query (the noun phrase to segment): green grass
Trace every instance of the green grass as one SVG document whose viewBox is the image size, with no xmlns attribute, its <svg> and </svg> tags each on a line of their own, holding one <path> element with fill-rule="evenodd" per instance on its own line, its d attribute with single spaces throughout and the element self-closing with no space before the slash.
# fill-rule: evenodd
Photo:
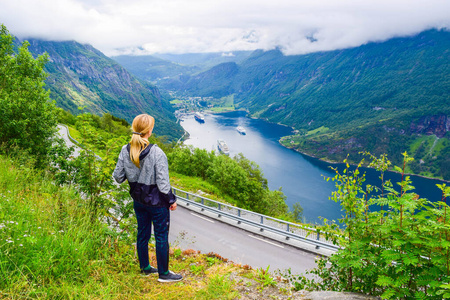
<svg viewBox="0 0 450 300">
<path fill-rule="evenodd" d="M 265 294 L 264 287 L 256 281 L 258 277 L 256 271 L 248 267 L 235 264 L 213 253 L 203 254 L 190 250 L 171 249 L 170 269 L 183 275 L 185 280 L 172 284 L 161 284 L 157 282 L 157 276 L 144 277 L 139 274 L 138 263 L 134 247 L 136 227 L 131 225 L 130 232 L 119 233 L 92 217 L 84 199 L 72 188 L 56 186 L 44 171 L 37 171 L 0 155 L 0 299 L 27 299 L 32 298 L 55 299 L 220 299 L 236 299 L 241 289 L 252 290 L 261 297 Z M 255 285 L 243 287 L 238 278 L 243 276 L 247 278 L 255 278 Z M 153 245 L 150 245 L 149 253 L 153 265 L 157 264 Z"/>
<path fill-rule="evenodd" d="M 170 104 L 176 104 L 183 103 L 183 101 L 176 99 L 171 101 L 170 100 Z"/>
<path fill-rule="evenodd" d="M 420 146 L 420 145 L 424 144 L 429 150 L 429 147 L 433 144 L 435 137 L 436 136 L 430 136 L 424 135 L 415 139 L 410 145 L 410 151 L 411 153 L 415 153 Z"/>
<path fill-rule="evenodd" d="M 79 131 L 76 128 L 68 126 L 69 130 L 69 132 L 72 137 L 73 138 L 78 141 L 81 139 L 81 135 Z"/>
<path fill-rule="evenodd" d="M 210 111 L 218 113 L 222 112 L 233 111 L 236 109 L 234 103 L 234 95 L 230 95 L 230 96 L 223 97 L 219 99 L 214 99 L 209 101 L 209 104 L 211 104 L 214 106 L 211 108 L 209 108 Z"/>
<path fill-rule="evenodd" d="M 441 154 L 440 153 L 441 151 L 445 149 L 444 148 L 448 147 L 448 140 L 442 138 L 437 141 L 433 150 L 433 155 Z M 433 142 L 434 144 L 434 139 Z"/>
<path fill-rule="evenodd" d="M 213 107 L 209 109 L 210 111 L 218 113 L 223 112 L 234 111 L 235 109 L 234 105 L 229 107 Z"/>
<path fill-rule="evenodd" d="M 170 174 L 171 185 L 182 190 L 186 191 L 190 191 L 194 193 L 201 191 L 203 196 L 216 201 L 227 203 L 233 203 L 235 202 L 231 197 L 224 194 L 214 185 L 198 177 L 193 177 L 184 175 L 171 171 Z"/>
<path fill-rule="evenodd" d="M 322 126 L 318 128 L 310 131 L 308 131 L 306 135 L 311 135 L 322 134 L 330 130 L 328 129 L 330 128 L 323 126 Z"/>
<path fill-rule="evenodd" d="M 220 99 L 224 102 L 223 105 L 223 106 L 228 107 L 226 106 L 230 107 L 234 107 L 234 95 L 229 95 L 231 96 L 227 96 Z"/>
</svg>

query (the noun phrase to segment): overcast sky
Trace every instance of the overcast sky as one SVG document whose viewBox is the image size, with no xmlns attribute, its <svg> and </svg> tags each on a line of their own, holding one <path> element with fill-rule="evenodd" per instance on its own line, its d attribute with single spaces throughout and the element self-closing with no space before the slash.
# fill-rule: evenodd
<svg viewBox="0 0 450 300">
<path fill-rule="evenodd" d="M 450 28 L 450 0 L 250 0 L 0 0 L 0 23 L 4 24 L 12 34 L 20 38 L 39 38 L 49 40 L 73 40 L 83 43 L 88 43 L 108 55 L 114 55 L 120 53 L 171 53 L 230 52 L 236 50 L 273 49 L 278 46 L 286 54 L 301 54 L 323 50 L 330 50 L 357 46 L 372 41 L 381 41 L 392 37 L 411 35 L 430 28 Z"/>
</svg>

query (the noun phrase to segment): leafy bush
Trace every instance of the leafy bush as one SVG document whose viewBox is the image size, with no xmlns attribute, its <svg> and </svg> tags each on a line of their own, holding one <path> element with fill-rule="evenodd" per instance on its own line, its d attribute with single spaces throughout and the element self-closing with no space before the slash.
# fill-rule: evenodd
<svg viewBox="0 0 450 300">
<path fill-rule="evenodd" d="M 178 147 L 168 154 L 169 166 L 170 170 L 183 175 L 199 177 L 213 184 L 221 191 L 234 200 L 233 204 L 243 208 L 267 215 L 278 217 L 291 217 L 288 213 L 288 208 L 285 202 L 285 197 L 281 190 L 270 191 L 266 181 L 260 168 L 257 164 L 247 159 L 241 153 L 233 158 L 222 155 L 217 156 L 212 152 L 201 149 L 189 147 Z"/>
<path fill-rule="evenodd" d="M 403 168 L 395 167 L 396 170 L 402 173 L 402 181 L 397 183 L 397 190 L 391 182 L 381 182 L 381 193 L 373 197 L 369 194 L 376 188 L 369 185 L 363 190 L 364 174 L 360 174 L 359 167 L 351 173 L 349 166 L 340 174 L 336 169 L 336 175 L 333 179 L 336 183 L 337 191 L 333 192 L 332 200 L 340 203 L 346 216 L 339 221 L 345 225 L 342 233 L 335 224 L 327 225 L 328 232 L 335 231 L 328 236 L 342 248 L 329 258 L 320 260 L 317 268 L 309 272 L 318 276 L 321 280 L 309 279 L 304 277 L 294 278 L 296 287 L 300 288 L 358 292 L 373 295 L 380 295 L 384 299 L 412 298 L 421 299 L 438 299 L 450 297 L 450 231 L 449 217 L 450 211 L 446 200 L 450 195 L 450 188 L 444 184 L 438 186 L 442 191 L 442 201 L 431 202 L 414 193 L 409 176 L 404 173 L 406 166 L 412 159 L 404 152 Z M 382 172 L 387 169 L 389 161 L 383 156 L 378 159 L 374 157 L 371 165 Z M 369 211 L 373 205 L 378 206 L 379 211 Z"/>
</svg>

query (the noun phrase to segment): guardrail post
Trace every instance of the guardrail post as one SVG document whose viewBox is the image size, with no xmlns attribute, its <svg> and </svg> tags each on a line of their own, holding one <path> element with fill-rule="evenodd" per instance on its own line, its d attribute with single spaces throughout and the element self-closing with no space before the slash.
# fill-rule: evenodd
<svg viewBox="0 0 450 300">
<path fill-rule="evenodd" d="M 202 196 L 201 200 L 201 204 L 204 205 L 204 199 Z M 205 210 L 204 207 L 201 207 L 201 211 L 204 211 Z"/>
<path fill-rule="evenodd" d="M 189 200 L 189 195 L 190 194 L 186 193 L 186 199 Z M 186 202 L 186 205 L 189 206 L 189 202 Z"/>
<path fill-rule="evenodd" d="M 221 205 L 219 202 L 218 206 L 218 210 L 221 211 Z M 221 217 L 221 215 L 219 212 L 218 217 Z"/>
<path fill-rule="evenodd" d="M 263 224 L 263 216 L 259 217 L 261 218 L 260 223 Z M 263 231 L 265 230 L 262 228 L 260 228 L 261 233 Z"/>
<path fill-rule="evenodd" d="M 320 233 L 321 232 L 317 231 L 317 238 L 318 242 L 320 238 Z M 316 249 L 319 249 L 319 245 L 316 245 Z"/>
<path fill-rule="evenodd" d="M 241 211 L 242 210 L 238 209 L 238 216 L 240 219 L 241 215 Z M 239 219 L 238 224 L 241 224 L 241 222 Z"/>
<path fill-rule="evenodd" d="M 289 223 L 285 224 L 287 225 L 286 230 L 288 233 L 289 231 Z M 290 239 L 289 236 L 286 236 L 286 240 L 289 240 Z"/>
</svg>

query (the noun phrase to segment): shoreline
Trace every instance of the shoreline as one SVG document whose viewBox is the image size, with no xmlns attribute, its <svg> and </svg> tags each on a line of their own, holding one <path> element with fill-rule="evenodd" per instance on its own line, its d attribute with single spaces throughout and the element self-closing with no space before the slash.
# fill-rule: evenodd
<svg viewBox="0 0 450 300">
<path fill-rule="evenodd" d="M 280 137 L 279 144 L 284 148 L 292 150 L 304 156 L 323 162 L 334 165 L 343 164 L 345 164 L 342 162 L 335 162 L 323 159 L 321 159 L 303 152 L 299 151 L 298 149 L 287 147 L 280 142 L 281 138 Z M 450 184 L 450 181 L 444 179 L 431 177 L 417 174 L 409 173 L 403 173 L 407 176 L 414 176 L 424 178 L 424 179 L 435 180 Z M 398 174 L 403 174 L 399 172 L 392 169 L 388 169 L 387 172 L 397 173 Z M 368 166 L 362 165 L 362 167 L 369 169 L 375 170 L 376 172 L 376 169 Z M 357 166 L 357 165 L 353 163 L 349 163 L 349 165 L 353 166 Z"/>
</svg>

